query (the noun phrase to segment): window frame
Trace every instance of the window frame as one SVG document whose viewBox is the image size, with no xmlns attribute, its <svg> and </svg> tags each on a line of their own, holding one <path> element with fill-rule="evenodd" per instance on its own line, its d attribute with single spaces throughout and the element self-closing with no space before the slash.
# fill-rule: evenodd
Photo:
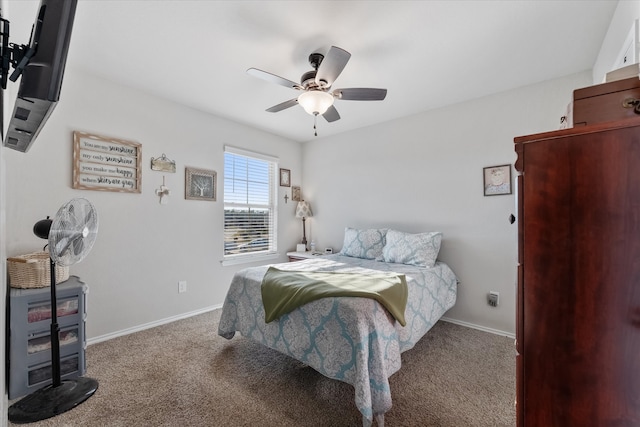
<svg viewBox="0 0 640 427">
<path fill-rule="evenodd" d="M 278 257 L 278 231 L 277 178 L 277 172 L 279 169 L 279 159 L 276 157 L 231 146 L 224 146 L 224 163 L 228 154 L 268 163 L 269 184 L 268 185 L 269 193 L 267 205 L 245 203 L 231 202 L 226 199 L 225 184 L 228 178 L 226 175 L 228 172 L 227 168 L 223 166 L 222 182 L 223 202 L 223 256 L 222 265 L 229 265 L 266 260 L 274 259 Z M 225 234 L 227 230 L 226 213 L 228 207 L 267 208 L 271 214 L 270 225 L 271 229 L 270 236 L 270 247 L 265 251 L 260 251 L 240 253 L 227 254 L 225 248 Z"/>
</svg>

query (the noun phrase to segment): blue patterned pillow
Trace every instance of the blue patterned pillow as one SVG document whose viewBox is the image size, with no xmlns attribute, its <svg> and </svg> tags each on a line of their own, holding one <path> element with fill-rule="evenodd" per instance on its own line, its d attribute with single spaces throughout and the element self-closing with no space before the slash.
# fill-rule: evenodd
<svg viewBox="0 0 640 427">
<path fill-rule="evenodd" d="M 382 260 L 382 251 L 385 244 L 385 236 L 388 229 L 368 229 L 362 230 L 345 227 L 343 247 L 339 254 L 357 258 Z"/>
<path fill-rule="evenodd" d="M 389 230 L 386 235 L 386 243 L 383 249 L 383 260 L 386 262 L 407 264 L 425 267 L 433 267 L 435 263 L 440 249 L 442 233 L 438 232 L 431 232 L 415 234 L 405 233 L 393 230 Z"/>
</svg>

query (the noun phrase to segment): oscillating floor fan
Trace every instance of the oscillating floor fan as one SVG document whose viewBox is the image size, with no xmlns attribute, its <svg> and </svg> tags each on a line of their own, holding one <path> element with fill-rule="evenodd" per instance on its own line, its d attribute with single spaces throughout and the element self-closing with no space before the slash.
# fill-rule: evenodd
<svg viewBox="0 0 640 427">
<path fill-rule="evenodd" d="M 14 423 L 28 423 L 50 418 L 73 408 L 86 400 L 94 394 L 98 387 L 98 382 L 94 379 L 83 377 L 61 380 L 60 363 L 60 347 L 59 334 L 60 330 L 57 320 L 56 286 L 55 271 L 56 264 L 63 266 L 70 266 L 83 260 L 91 249 L 97 236 L 98 224 L 97 212 L 91 202 L 83 198 L 75 198 L 63 205 L 52 220 L 48 218 L 37 222 L 34 227 L 34 233 L 39 237 L 47 239 L 50 258 L 51 290 L 51 342 L 52 384 L 38 390 L 12 405 L 8 411 L 8 419 Z"/>
</svg>

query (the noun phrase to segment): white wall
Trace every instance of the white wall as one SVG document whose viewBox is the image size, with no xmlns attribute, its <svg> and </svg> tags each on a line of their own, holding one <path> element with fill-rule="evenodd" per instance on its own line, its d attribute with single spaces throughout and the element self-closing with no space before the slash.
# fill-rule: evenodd
<svg viewBox="0 0 640 427">
<path fill-rule="evenodd" d="M 227 144 L 279 157 L 281 166 L 292 170 L 293 184 L 300 184 L 301 146 L 297 143 L 232 122 L 168 102 L 89 75 L 68 64 L 59 104 L 29 152 L 25 154 L 5 149 L 7 185 L 6 199 L 7 233 L 7 253 L 11 256 L 40 249 L 47 242 L 34 236 L 32 230 L 34 223 L 48 215 L 53 217 L 61 205 L 75 197 L 85 197 L 93 202 L 99 212 L 100 224 L 97 240 L 88 258 L 69 269 L 89 285 L 87 335 L 89 339 L 217 305 L 221 305 L 234 272 L 245 265 L 223 267 L 220 263 L 223 255 L 223 205 L 222 200 L 223 146 Z M 142 194 L 129 194 L 72 189 L 72 134 L 74 130 L 135 141 L 142 144 Z M 184 200 L 184 166 L 212 169 L 218 172 L 218 202 Z M 281 256 L 274 261 L 286 261 L 284 253 L 294 247 L 298 237 L 298 221 L 294 217 L 295 204 L 283 204 L 284 190 L 283 186 L 279 189 L 278 234 Z M 164 154 L 177 162 L 177 174 L 165 174 L 150 170 L 150 158 Z M 163 174 L 172 193 L 168 205 L 161 205 L 154 192 L 162 183 Z M 178 294 L 178 280 L 187 280 L 189 292 Z"/>
<path fill-rule="evenodd" d="M 593 84 L 603 83 L 606 73 L 614 69 L 613 65 L 622 48 L 626 38 L 635 20 L 640 18 L 640 0 L 620 0 L 617 6 L 597 59 L 593 67 Z"/>
<path fill-rule="evenodd" d="M 483 167 L 515 163 L 513 137 L 556 129 L 575 88 L 590 86 L 591 74 L 585 72 L 397 120 L 384 123 L 337 136 L 306 143 L 303 154 L 304 193 L 314 210 L 314 217 L 310 219 L 311 236 L 320 247 L 341 248 L 344 227 L 389 227 L 408 232 L 442 231 L 444 235 L 440 258 L 451 266 L 461 281 L 457 304 L 445 315 L 452 319 L 510 333 L 515 333 L 515 295 L 517 256 L 517 225 L 508 223 L 509 214 L 515 213 L 515 195 L 483 197 Z M 500 291 L 500 305 L 495 309 L 486 304 L 486 295 L 490 290 Z"/>
<path fill-rule="evenodd" d="M 0 148 L 0 260 L 6 259 L 6 245 L 5 243 L 6 229 L 5 178 L 5 171 L 4 150 Z M 6 426 L 8 421 L 7 418 L 8 394 L 6 389 L 3 389 L 2 397 L 0 401 L 0 426 Z M 6 262 L 0 262 L 0 295 L 2 301 L 6 301 L 7 284 L 6 277 Z M 0 335 L 4 338 L 6 329 L 6 320 L 4 303 L 0 311 L 0 331 L 4 331 Z M 3 109 L 3 123 L 6 121 L 8 105 L 7 98 L 10 93 L 3 93 L 1 102 Z M 6 360 L 6 352 L 5 339 L 0 339 L 0 360 Z M 6 384 L 6 365 L 4 362 L 0 367 L 0 384 Z M 0 0 L 0 10 L 4 18 L 6 12 L 7 0 Z M 4 137 L 4 129 L 2 129 L 2 137 Z"/>
<path fill-rule="evenodd" d="M 89 285 L 87 335 L 90 339 L 221 304 L 233 273 L 243 266 L 221 267 L 223 203 L 183 200 L 184 165 L 218 170 L 221 179 L 224 143 L 281 157 L 281 165 L 292 170 L 293 184 L 301 184 L 304 170 L 303 191 L 316 215 L 307 222 L 307 233 L 321 247 L 341 248 L 344 227 L 388 226 L 407 231 L 443 230 L 445 237 L 440 257 L 452 266 L 462 282 L 457 306 L 446 315 L 450 318 L 512 333 L 514 329 L 516 226 L 508 224 L 508 216 L 515 211 L 515 196 L 482 197 L 482 167 L 514 162 L 513 136 L 555 129 L 573 89 L 591 84 L 588 72 L 401 119 L 300 146 L 299 144 L 117 85 L 68 66 L 61 101 L 28 154 L 3 149 L 6 169 L 6 247 L 8 256 L 35 251 L 47 243 L 32 234 L 33 223 L 54 212 L 72 197 L 89 197 L 101 215 L 98 239 L 88 258 L 70 269 Z M 73 129 L 142 143 L 143 173 L 142 194 L 108 193 L 71 189 Z M 279 236 L 281 253 L 294 247 L 300 236 L 300 222 L 294 218 L 294 203 L 282 204 L 286 189 L 279 188 Z M 149 160 L 164 153 L 178 162 L 178 174 L 164 174 L 173 193 L 168 205 L 160 205 L 154 191 L 162 182 L 163 173 L 150 171 Z M 501 292 L 501 304 L 496 310 L 487 306 L 484 299 L 489 289 Z M 189 292 L 177 294 L 177 281 L 187 279 Z"/>
</svg>

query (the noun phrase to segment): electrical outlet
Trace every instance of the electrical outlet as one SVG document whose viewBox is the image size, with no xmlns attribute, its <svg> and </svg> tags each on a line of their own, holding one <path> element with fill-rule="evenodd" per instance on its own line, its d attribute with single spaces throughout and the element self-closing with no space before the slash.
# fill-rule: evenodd
<svg viewBox="0 0 640 427">
<path fill-rule="evenodd" d="M 487 304 L 493 307 L 497 307 L 499 303 L 499 292 L 494 291 L 490 291 L 487 296 Z"/>
<path fill-rule="evenodd" d="M 185 281 L 179 281 L 179 287 L 178 292 L 181 293 L 187 292 L 187 282 Z"/>
</svg>

